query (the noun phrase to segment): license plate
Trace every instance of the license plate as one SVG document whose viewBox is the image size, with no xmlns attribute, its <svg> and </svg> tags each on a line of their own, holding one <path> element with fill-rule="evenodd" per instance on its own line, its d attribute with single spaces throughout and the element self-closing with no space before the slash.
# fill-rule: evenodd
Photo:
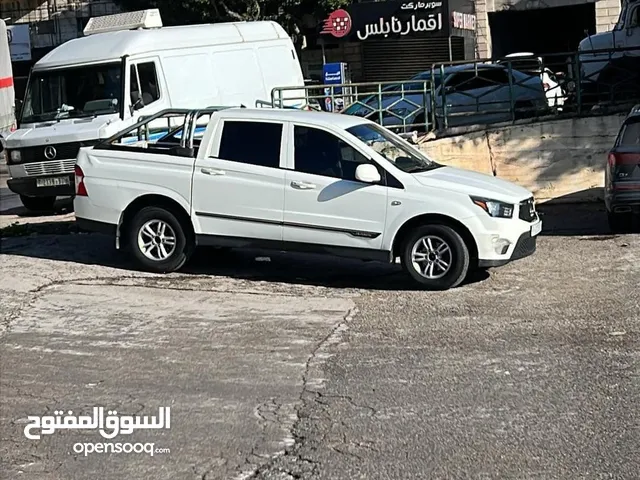
<svg viewBox="0 0 640 480">
<path fill-rule="evenodd" d="M 60 177 L 46 178 L 36 179 L 36 187 L 46 187 L 65 186 L 70 185 L 70 181 L 69 177 L 65 176 L 66 177 Z"/>
<path fill-rule="evenodd" d="M 541 232 L 542 228 L 542 223 L 541 221 L 531 227 L 531 235 L 532 237 L 537 235 Z"/>
</svg>

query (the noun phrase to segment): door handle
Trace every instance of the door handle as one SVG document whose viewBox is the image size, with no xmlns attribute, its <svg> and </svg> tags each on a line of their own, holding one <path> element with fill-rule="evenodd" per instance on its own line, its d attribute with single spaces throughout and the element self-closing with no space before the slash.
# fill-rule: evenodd
<svg viewBox="0 0 640 480">
<path fill-rule="evenodd" d="M 208 168 L 201 168 L 201 173 L 208 175 L 217 175 L 215 176 L 225 175 L 225 171 L 224 170 Z"/>
<path fill-rule="evenodd" d="M 292 181 L 290 185 L 294 188 L 297 189 L 304 190 L 308 190 L 315 189 L 316 185 L 311 183 L 305 182 L 296 181 Z"/>
</svg>

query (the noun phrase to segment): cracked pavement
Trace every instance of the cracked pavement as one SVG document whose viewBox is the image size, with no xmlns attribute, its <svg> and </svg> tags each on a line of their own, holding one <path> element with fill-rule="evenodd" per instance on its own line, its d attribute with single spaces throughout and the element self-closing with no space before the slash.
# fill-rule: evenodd
<svg viewBox="0 0 640 480">
<path fill-rule="evenodd" d="M 0 302 L 0 479 L 241 479 L 551 478 L 636 478 L 639 470 L 640 424 L 637 403 L 640 393 L 640 234 L 609 235 L 600 210 L 569 207 L 553 210 L 545 220 L 545 231 L 534 256 L 474 278 L 466 286 L 446 292 L 416 292 L 396 266 L 278 253 L 200 251 L 183 273 L 161 276 L 137 272 L 113 250 L 110 239 L 97 235 L 43 235 L 1 239 Z M 117 410 L 119 414 L 152 415 L 162 406 L 171 406 L 171 429 L 120 435 L 114 442 L 150 442 L 171 452 L 159 454 L 75 454 L 71 447 L 77 442 L 107 442 L 97 432 L 65 430 L 31 441 L 23 435 L 27 415 L 43 415 L 60 408 L 86 413 L 95 405 Z"/>
</svg>

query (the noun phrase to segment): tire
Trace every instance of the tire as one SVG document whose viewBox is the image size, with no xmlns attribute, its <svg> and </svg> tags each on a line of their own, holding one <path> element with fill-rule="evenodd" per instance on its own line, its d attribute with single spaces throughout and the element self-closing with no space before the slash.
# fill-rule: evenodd
<svg viewBox="0 0 640 480">
<path fill-rule="evenodd" d="M 631 231 L 632 221 L 632 216 L 628 215 L 617 213 L 608 212 L 608 222 L 610 230 L 615 233 L 623 233 Z"/>
<path fill-rule="evenodd" d="M 469 249 L 460 235 L 452 228 L 445 225 L 434 224 L 419 227 L 413 230 L 406 239 L 401 250 L 401 258 L 403 267 L 412 279 L 422 287 L 429 290 L 444 290 L 456 287 L 462 283 L 468 274 L 470 266 L 470 256 Z M 429 246 L 429 239 L 432 251 L 440 250 L 440 261 L 450 265 L 445 270 L 435 261 L 428 262 Z M 424 257 L 424 261 L 418 261 L 417 265 L 424 268 L 424 272 L 418 272 L 413 260 L 415 255 Z M 429 265 L 433 265 L 433 269 L 429 272 Z"/>
<path fill-rule="evenodd" d="M 32 197 L 20 195 L 21 202 L 27 210 L 32 211 L 53 211 L 56 198 L 55 196 L 49 197 Z"/>
<path fill-rule="evenodd" d="M 145 207 L 135 214 L 127 231 L 129 251 L 135 262 L 144 270 L 157 273 L 165 273 L 177 271 L 187 262 L 194 249 L 194 242 L 188 238 L 182 225 L 175 215 L 169 210 L 159 207 Z M 144 243 L 154 243 L 148 249 L 144 249 Z M 160 235 L 150 236 L 151 232 L 158 234 L 163 234 L 164 242 Z"/>
</svg>

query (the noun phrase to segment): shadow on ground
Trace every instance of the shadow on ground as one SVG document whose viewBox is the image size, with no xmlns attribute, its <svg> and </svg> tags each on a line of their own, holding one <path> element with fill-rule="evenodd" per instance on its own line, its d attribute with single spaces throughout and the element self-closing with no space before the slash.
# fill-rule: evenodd
<svg viewBox="0 0 640 480">
<path fill-rule="evenodd" d="M 204 247 L 198 249 L 188 264 L 181 270 L 180 274 L 223 276 L 236 279 L 301 285 L 378 290 L 416 290 L 417 288 L 398 265 L 361 261 L 323 255 L 302 254 L 271 251 L 245 250 L 223 250 Z M 33 235 L 2 239 L 1 253 L 5 254 L 90 265 L 97 265 L 135 271 L 135 267 L 124 253 L 115 250 L 112 239 L 102 235 L 71 232 L 65 235 Z M 472 273 L 465 283 L 470 284 L 486 280 L 490 275 L 485 271 Z"/>
<path fill-rule="evenodd" d="M 546 236 L 614 236 L 615 234 L 609 227 L 607 219 L 607 214 L 604 203 L 545 203 L 538 206 L 538 209 L 543 222 L 543 230 L 541 235 Z M 640 233 L 640 219 L 636 219 L 632 229 L 630 233 Z"/>
<path fill-rule="evenodd" d="M 1 210 L 2 215 L 15 215 L 22 218 L 26 218 L 43 217 L 43 218 L 56 216 L 70 213 L 74 211 L 73 204 L 73 200 L 70 196 L 69 198 L 64 198 L 58 199 L 54 205 L 54 209 L 50 212 L 30 211 L 23 206 L 22 205 L 11 208 L 5 210 Z"/>
</svg>

